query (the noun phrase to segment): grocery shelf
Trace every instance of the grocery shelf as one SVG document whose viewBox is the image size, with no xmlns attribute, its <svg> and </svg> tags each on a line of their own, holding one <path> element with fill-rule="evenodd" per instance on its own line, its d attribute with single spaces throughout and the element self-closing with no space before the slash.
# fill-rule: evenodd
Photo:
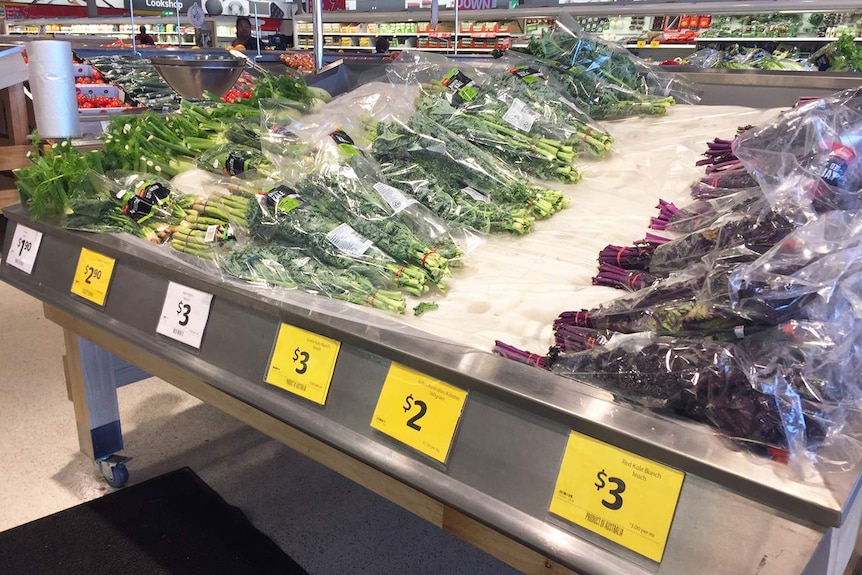
<svg viewBox="0 0 862 575">
<path fill-rule="evenodd" d="M 767 37 L 763 36 L 753 37 L 705 37 L 701 36 L 696 39 L 696 43 L 701 44 L 707 42 L 787 42 L 791 43 L 800 42 L 805 42 L 826 43 L 836 41 L 838 37 Z M 856 37 L 855 41 L 862 41 L 862 38 Z"/>
<path fill-rule="evenodd" d="M 717 449 L 710 430 L 656 417 L 609 401 L 606 394 L 563 383 L 559 377 L 433 336 L 383 315 L 300 292 L 281 292 L 230 281 L 140 240 L 125 236 L 78 233 L 31 221 L 19 205 L 4 210 L 10 221 L 5 244 L 10 251 L 19 225 L 44 234 L 31 274 L 10 265 L 10 252 L 4 254 L 0 278 L 45 302 L 49 319 L 148 372 L 180 387 L 193 380 L 205 400 L 215 395 L 229 397 L 250 424 L 283 425 L 393 479 L 517 544 L 576 572 L 599 575 L 687 574 L 701 572 L 720 574 L 754 573 L 765 554 L 776 573 L 820 573 L 821 561 L 847 540 L 855 541 L 862 504 L 855 492 L 859 469 L 802 482 L 792 481 L 782 465 L 728 449 Z M 573 430 L 685 474 L 662 562 L 656 563 L 550 514 L 548 508 L 568 435 Z M 441 463 L 371 428 L 372 415 L 391 366 L 396 363 L 468 393 L 448 457 Z M 264 381 L 279 329 L 282 323 L 340 343 L 327 400 L 322 406 Z M 203 339 L 198 350 L 155 332 L 171 281 L 213 295 Z M 116 259 L 105 305 L 97 306 L 69 292 L 82 248 Z M 757 546 L 739 545 L 739 541 L 759 541 Z"/>
</svg>

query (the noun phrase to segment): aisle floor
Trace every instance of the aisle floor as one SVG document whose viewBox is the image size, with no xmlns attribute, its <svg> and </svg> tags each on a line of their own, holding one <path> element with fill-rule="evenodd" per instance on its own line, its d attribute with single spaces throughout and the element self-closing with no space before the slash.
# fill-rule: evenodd
<svg viewBox="0 0 862 575">
<path fill-rule="evenodd" d="M 128 463 L 132 484 L 187 465 L 232 504 L 241 508 L 257 528 L 269 535 L 312 575 L 388 574 L 441 575 L 514 575 L 517 571 L 425 521 L 164 382 L 154 377 L 119 389 L 119 401 L 125 444 L 123 454 L 134 458 Z M 61 329 L 42 317 L 42 303 L 0 281 L 0 467 L 0 532 L 111 492 L 93 461 L 79 451 L 73 409 L 67 397 L 61 356 L 65 353 Z"/>
</svg>

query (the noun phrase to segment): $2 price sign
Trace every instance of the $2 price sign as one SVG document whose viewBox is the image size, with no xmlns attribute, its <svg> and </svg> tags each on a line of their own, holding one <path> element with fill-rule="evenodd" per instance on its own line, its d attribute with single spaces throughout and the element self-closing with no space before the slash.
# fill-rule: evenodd
<svg viewBox="0 0 862 575">
<path fill-rule="evenodd" d="M 115 265 L 115 259 L 82 247 L 72 286 L 71 293 L 79 296 L 100 306 L 104 306 Z"/>
<path fill-rule="evenodd" d="M 684 478 L 684 473 L 575 432 L 571 432 L 568 441 L 550 505 L 550 512 L 657 562 L 661 562 Z"/>
<path fill-rule="evenodd" d="M 175 282 L 169 283 L 156 332 L 186 344 L 199 350 L 200 348 L 204 331 L 208 322 L 213 295 Z"/>
<path fill-rule="evenodd" d="M 17 223 L 12 239 L 11 245 L 7 255 L 7 263 L 12 266 L 17 268 L 26 273 L 31 275 L 40 246 L 43 233 Z"/>
<path fill-rule="evenodd" d="M 467 392 L 396 363 L 392 363 L 377 402 L 371 423 L 372 427 L 442 463 L 446 462 L 467 397 Z"/>
<path fill-rule="evenodd" d="M 269 365 L 264 381 L 322 405 L 326 402 L 340 348 L 340 342 L 287 324 L 281 323 Z"/>
</svg>

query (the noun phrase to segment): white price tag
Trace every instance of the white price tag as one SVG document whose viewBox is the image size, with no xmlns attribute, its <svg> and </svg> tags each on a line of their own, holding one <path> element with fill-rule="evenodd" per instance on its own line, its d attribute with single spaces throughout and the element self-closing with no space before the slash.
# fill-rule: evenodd
<svg viewBox="0 0 862 575">
<path fill-rule="evenodd" d="M 202 337 L 208 321 L 213 295 L 170 281 L 156 332 L 198 349 L 200 348 Z"/>
<path fill-rule="evenodd" d="M 12 266 L 17 268 L 26 273 L 31 274 L 43 235 L 43 233 L 17 223 L 7 255 L 7 263 Z"/>
<path fill-rule="evenodd" d="M 398 189 L 378 181 L 373 187 L 393 210 L 393 214 L 398 214 L 411 204 L 416 203 L 416 200 L 408 197 Z"/>
<path fill-rule="evenodd" d="M 530 131 L 534 122 L 540 115 L 540 114 L 529 108 L 526 103 L 521 100 L 516 98 L 508 110 L 503 116 L 503 120 L 514 127 L 523 131 Z"/>
<path fill-rule="evenodd" d="M 327 234 L 327 239 L 340 250 L 349 255 L 356 256 L 362 256 L 374 243 L 360 234 L 347 224 L 343 223 Z"/>
</svg>

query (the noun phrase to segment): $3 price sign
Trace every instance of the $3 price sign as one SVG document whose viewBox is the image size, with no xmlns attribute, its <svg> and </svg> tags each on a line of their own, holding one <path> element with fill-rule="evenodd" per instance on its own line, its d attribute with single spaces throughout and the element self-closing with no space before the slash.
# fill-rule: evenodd
<svg viewBox="0 0 862 575">
<path fill-rule="evenodd" d="M 661 562 L 685 474 L 676 470 L 576 432 L 571 431 L 549 508 L 550 512 L 657 562 Z"/>
<path fill-rule="evenodd" d="M 264 381 L 319 404 L 325 405 L 340 350 L 340 342 L 287 324 L 282 323 L 279 328 L 269 365 Z"/>
<path fill-rule="evenodd" d="M 597 473 L 595 487 L 600 491 L 610 484 L 614 484 L 613 488 L 609 488 L 608 494 L 612 499 L 609 501 L 602 499 L 601 504 L 609 510 L 619 510 L 623 505 L 622 493 L 626 490 L 626 484 L 622 479 L 615 477 L 609 477 L 603 468 L 602 470 Z"/>
<path fill-rule="evenodd" d="M 390 367 L 375 408 L 371 423 L 373 428 L 442 463 L 446 463 L 467 397 L 467 392 L 394 362 Z"/>
<path fill-rule="evenodd" d="M 213 295 L 175 282 L 169 282 L 157 329 L 158 333 L 197 349 L 201 347 L 202 339 L 209 317 Z"/>
</svg>

